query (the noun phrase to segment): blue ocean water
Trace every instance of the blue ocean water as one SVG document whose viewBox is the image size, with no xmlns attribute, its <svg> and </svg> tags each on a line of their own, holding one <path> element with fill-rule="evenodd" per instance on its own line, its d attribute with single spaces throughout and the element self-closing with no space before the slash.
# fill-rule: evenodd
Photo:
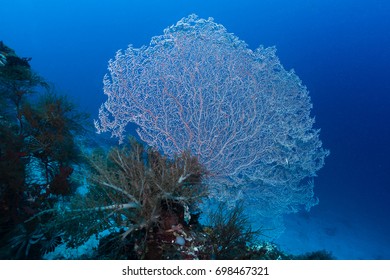
<svg viewBox="0 0 390 280">
<path fill-rule="evenodd" d="M 296 1 L 280 0 L 201 1 L 179 0 L 173 1 L 144 0 L 76 1 L 15 0 L 0 2 L 0 39 L 22 57 L 32 57 L 31 66 L 40 74 L 55 85 L 58 90 L 72 97 L 80 107 L 96 118 L 99 106 L 105 99 L 102 90 L 102 79 L 107 70 L 107 63 L 118 49 L 125 49 L 129 43 L 139 47 L 149 43 L 151 37 L 162 33 L 163 29 L 193 12 L 204 18 L 211 16 L 254 49 L 259 45 L 276 46 L 280 60 L 286 69 L 294 68 L 297 74 L 308 88 L 314 105 L 313 114 L 316 118 L 316 127 L 321 129 L 323 145 L 332 152 L 315 181 L 315 192 L 321 202 L 309 212 L 286 217 L 286 232 L 276 242 L 286 250 L 297 253 L 320 249 L 331 250 L 337 259 L 390 259 L 390 165 L 390 77 L 390 2 L 383 0 L 332 0 L 324 1 L 300 0 Z"/>
</svg>

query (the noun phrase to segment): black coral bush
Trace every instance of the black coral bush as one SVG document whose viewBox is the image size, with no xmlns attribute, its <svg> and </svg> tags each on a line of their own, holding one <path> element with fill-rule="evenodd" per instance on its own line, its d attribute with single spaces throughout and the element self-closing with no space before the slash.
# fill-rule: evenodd
<svg viewBox="0 0 390 280">
<path fill-rule="evenodd" d="M 167 227 L 166 212 L 172 210 L 180 204 L 184 210 L 196 206 L 207 193 L 207 189 L 202 183 L 202 177 L 207 173 L 196 158 L 187 153 L 183 153 L 172 159 L 164 156 L 152 149 L 147 149 L 141 144 L 132 139 L 121 148 L 113 148 L 107 153 L 100 150 L 90 155 L 89 168 L 89 192 L 74 199 L 70 207 L 62 210 L 58 224 L 65 228 L 68 244 L 72 246 L 79 246 L 93 235 L 108 229 L 112 232 L 120 232 L 115 236 L 124 243 L 127 237 L 133 237 L 141 232 L 143 244 L 137 244 L 140 254 L 139 258 L 143 258 L 142 254 L 148 251 L 148 236 L 154 229 L 170 227 L 176 225 L 177 220 Z"/>
</svg>

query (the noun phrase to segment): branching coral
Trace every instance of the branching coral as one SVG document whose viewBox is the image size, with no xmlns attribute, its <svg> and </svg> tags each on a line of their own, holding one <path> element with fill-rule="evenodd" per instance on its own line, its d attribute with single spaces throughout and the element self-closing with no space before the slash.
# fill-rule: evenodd
<svg viewBox="0 0 390 280">
<path fill-rule="evenodd" d="M 196 205 L 206 194 L 206 188 L 201 182 L 202 177 L 206 173 L 204 169 L 199 163 L 196 158 L 185 152 L 171 160 L 152 149 L 146 149 L 139 143 L 132 139 L 130 142 L 122 148 L 113 148 L 107 155 L 103 152 L 95 152 L 90 158 L 90 174 L 89 178 L 90 186 L 89 192 L 84 196 L 80 196 L 72 200 L 72 205 L 55 210 L 58 214 L 55 227 L 65 229 L 66 235 L 71 246 L 76 246 L 87 240 L 91 235 L 96 234 L 106 229 L 115 230 L 123 229 L 121 236 L 123 241 L 128 235 L 141 230 L 147 234 L 150 229 L 163 226 L 162 212 L 165 215 L 170 205 L 177 204 L 187 208 Z M 49 214 L 45 212 L 38 215 Z"/>
<path fill-rule="evenodd" d="M 244 198 L 247 206 L 258 210 L 256 214 L 263 223 L 267 220 L 278 223 L 283 215 L 303 208 L 309 209 L 319 201 L 314 197 L 312 179 L 323 165 L 328 152 L 322 148 L 318 130 L 313 128 L 314 118 L 309 115 L 312 107 L 308 91 L 294 71 L 286 71 L 276 55 L 276 48 L 259 46 L 256 50 L 248 49 L 246 43 L 227 31 L 224 26 L 214 22 L 212 18 L 204 19 L 191 15 L 164 30 L 163 34 L 152 38 L 149 45 L 137 49 L 131 45 L 125 50 L 117 52 L 115 58 L 109 61 L 108 72 L 103 81 L 106 100 L 99 110 L 99 120 L 94 122 L 98 132 L 110 132 L 122 142 L 126 127 L 130 122 L 138 126 L 137 133 L 147 144 L 170 156 L 188 150 L 200 160 L 213 176 L 210 186 L 210 195 L 221 200 L 233 202 L 240 198 Z"/>
</svg>

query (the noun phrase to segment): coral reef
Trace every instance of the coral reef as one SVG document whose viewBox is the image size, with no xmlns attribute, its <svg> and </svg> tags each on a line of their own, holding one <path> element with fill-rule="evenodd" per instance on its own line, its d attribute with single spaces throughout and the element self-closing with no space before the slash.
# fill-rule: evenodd
<svg viewBox="0 0 390 280">
<path fill-rule="evenodd" d="M 64 96 L 56 94 L 40 76 L 33 72 L 29 64 L 30 58 L 21 58 L 10 48 L 0 41 L 0 246 L 0 259 L 76 258 L 83 259 L 329 259 L 333 256 L 327 251 L 314 252 L 299 256 L 290 256 L 279 250 L 275 244 L 261 241 L 263 230 L 253 230 L 244 211 L 244 204 L 220 204 L 211 212 L 207 224 L 199 223 L 199 217 L 206 214 L 198 207 L 209 196 L 211 187 L 215 194 L 216 188 L 209 179 L 215 176 L 217 165 L 210 172 L 203 163 L 201 155 L 189 147 L 177 153 L 164 155 L 155 148 L 146 146 L 132 138 L 121 146 L 99 148 L 90 153 L 80 145 L 79 138 L 86 137 L 88 116 L 77 111 L 73 103 Z M 78 250 L 87 244 L 91 244 L 91 240 L 95 240 L 95 251 L 83 251 L 83 255 L 73 256 L 65 253 L 74 248 Z M 188 18 L 189 23 L 206 27 L 213 22 Z M 314 143 L 318 143 L 317 132 L 310 130 Z M 180 24 L 165 34 L 175 35 L 175 28 L 186 28 Z M 220 35 L 228 36 L 222 27 L 217 25 Z M 267 199 L 270 194 L 265 187 L 261 193 Z M 82 185 L 87 189 L 82 192 L 75 190 Z M 244 46 L 238 41 L 237 49 Z M 320 153 L 318 167 L 322 165 Z M 228 130 L 228 119 L 224 124 Z M 286 163 L 292 166 L 294 162 L 290 161 Z M 156 38 L 156 47 L 160 38 Z"/>
</svg>

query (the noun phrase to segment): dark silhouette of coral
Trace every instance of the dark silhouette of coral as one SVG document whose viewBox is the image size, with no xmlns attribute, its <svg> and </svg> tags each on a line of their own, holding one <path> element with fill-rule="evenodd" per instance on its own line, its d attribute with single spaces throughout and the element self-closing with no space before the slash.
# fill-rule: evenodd
<svg viewBox="0 0 390 280">
<path fill-rule="evenodd" d="M 80 134 L 83 129 L 87 116 L 77 112 L 73 104 L 64 97 L 54 94 L 44 79 L 32 71 L 29 62 L 31 58 L 19 58 L 11 48 L 0 42 L 0 152 L 0 258 L 22 259 L 38 259 L 46 252 L 51 251 L 60 240 L 58 234 L 45 225 L 50 219 L 50 215 L 26 222 L 38 213 L 51 209 L 62 196 L 71 194 L 74 188 L 70 177 L 73 171 L 73 165 L 81 160 L 80 151 L 75 141 L 76 134 Z M 33 102 L 32 94 L 38 95 L 38 102 Z"/>
<path fill-rule="evenodd" d="M 215 211 L 210 214 L 210 222 L 208 234 L 210 239 L 211 249 L 210 253 L 213 259 L 242 259 L 246 258 L 247 251 L 250 246 L 254 244 L 254 243 L 262 233 L 261 229 L 255 230 L 252 229 L 248 218 L 244 213 L 243 203 L 238 204 L 230 210 L 226 203 L 220 203 Z"/>
</svg>

